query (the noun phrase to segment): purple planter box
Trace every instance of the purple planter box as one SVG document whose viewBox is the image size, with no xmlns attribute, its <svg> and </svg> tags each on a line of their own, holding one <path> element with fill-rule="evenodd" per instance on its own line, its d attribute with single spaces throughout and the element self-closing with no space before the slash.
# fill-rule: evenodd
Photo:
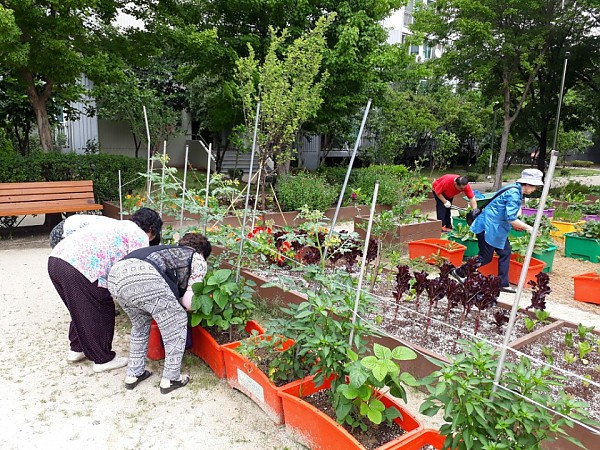
<svg viewBox="0 0 600 450">
<path fill-rule="evenodd" d="M 524 216 L 532 216 L 536 214 L 537 212 L 537 208 L 532 208 L 522 207 L 521 210 L 521 214 Z M 544 215 L 550 218 L 552 218 L 554 214 L 554 208 L 550 208 L 548 209 L 544 209 L 543 212 Z"/>
<path fill-rule="evenodd" d="M 600 221 L 600 215 L 594 214 L 592 215 L 585 215 L 583 219 L 583 220 L 587 222 L 590 221 Z"/>
</svg>

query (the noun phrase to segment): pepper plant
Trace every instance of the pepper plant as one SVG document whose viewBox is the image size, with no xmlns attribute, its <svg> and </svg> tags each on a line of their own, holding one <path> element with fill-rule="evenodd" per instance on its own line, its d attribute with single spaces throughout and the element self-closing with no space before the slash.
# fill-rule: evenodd
<svg viewBox="0 0 600 450">
<path fill-rule="evenodd" d="M 440 427 L 440 433 L 446 437 L 443 447 L 461 450 L 481 449 L 540 450 L 543 442 L 554 439 L 555 433 L 581 446 L 577 440 L 566 433 L 565 428 L 573 426 L 573 422 L 561 415 L 554 415 L 551 410 L 586 423 L 592 423 L 583 412 L 587 406 L 586 402 L 577 401 L 565 394 L 562 378 L 556 375 L 547 366 L 533 367 L 527 358 L 523 357 L 517 362 L 506 362 L 499 388 L 493 392 L 494 381 L 499 358 L 499 351 L 484 343 L 460 340 L 464 352 L 452 358 L 451 364 L 437 363 L 441 368 L 424 381 L 429 392 L 429 396 L 420 407 L 420 412 L 430 417 L 442 410 L 445 424 Z M 551 388 L 558 392 L 557 396 L 551 395 Z"/>
<path fill-rule="evenodd" d="M 382 391 L 388 391 L 391 395 L 401 398 L 406 404 L 407 398 L 404 385 L 414 386 L 418 384 L 413 376 L 407 372 L 402 373 L 398 361 L 414 360 L 417 356 L 415 352 L 407 347 L 399 346 L 392 350 L 375 342 L 372 355 L 360 358 L 359 354 L 349 349 L 344 373 L 347 377 L 347 383 L 339 384 L 333 395 L 333 403 L 336 414 L 336 420 L 341 424 L 345 424 L 366 431 L 370 423 L 378 424 L 385 422 L 389 424 L 401 414 L 395 407 L 386 407 L 380 399 L 383 395 Z"/>
</svg>

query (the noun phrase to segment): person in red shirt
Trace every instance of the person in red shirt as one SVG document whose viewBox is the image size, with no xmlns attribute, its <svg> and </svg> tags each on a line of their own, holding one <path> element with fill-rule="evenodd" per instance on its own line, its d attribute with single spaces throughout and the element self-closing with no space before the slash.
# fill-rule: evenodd
<svg viewBox="0 0 600 450">
<path fill-rule="evenodd" d="M 452 229 L 451 212 L 452 201 L 454 196 L 463 192 L 469 200 L 470 205 L 472 209 L 477 209 L 477 203 L 472 189 L 469 184 L 468 178 L 454 174 L 446 174 L 437 179 L 431 184 L 436 202 L 436 207 L 437 219 L 442 221 L 442 228 L 448 230 Z"/>
</svg>

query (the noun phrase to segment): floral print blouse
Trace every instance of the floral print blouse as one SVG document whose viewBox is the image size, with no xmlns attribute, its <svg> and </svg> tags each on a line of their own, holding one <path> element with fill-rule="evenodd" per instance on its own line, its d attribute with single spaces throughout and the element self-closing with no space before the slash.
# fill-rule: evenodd
<svg viewBox="0 0 600 450">
<path fill-rule="evenodd" d="M 98 281 L 98 286 L 106 288 L 108 274 L 113 264 L 120 260 L 126 255 L 136 249 L 149 246 L 149 236 L 133 222 L 128 220 L 121 221 L 113 219 L 98 221 L 90 224 L 62 240 L 53 250 L 49 256 L 64 260 L 80 272 L 91 282 Z"/>
</svg>

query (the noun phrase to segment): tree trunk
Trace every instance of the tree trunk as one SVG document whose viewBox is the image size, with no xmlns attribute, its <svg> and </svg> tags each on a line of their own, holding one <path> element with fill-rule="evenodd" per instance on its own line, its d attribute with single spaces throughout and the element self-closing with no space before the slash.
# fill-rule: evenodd
<svg viewBox="0 0 600 450">
<path fill-rule="evenodd" d="M 52 91 L 53 84 L 53 80 L 47 80 L 41 93 L 38 92 L 35 86 L 35 81 L 32 73 L 25 70 L 22 74 L 24 81 L 25 79 L 27 95 L 36 117 L 38 132 L 42 149 L 47 152 L 52 150 L 52 140 L 51 131 L 47 109 L 47 103 Z"/>
<path fill-rule="evenodd" d="M 499 153 L 498 156 L 498 160 L 495 175 L 493 190 L 496 191 L 502 187 L 502 179 L 503 173 L 504 163 L 506 156 L 511 126 L 512 122 L 510 118 L 505 116 L 504 120 Z"/>
<path fill-rule="evenodd" d="M 548 124 L 549 123 L 545 123 L 543 129 L 541 130 L 539 142 L 539 148 L 537 160 L 537 168 L 545 173 L 545 162 L 547 151 Z"/>
</svg>

